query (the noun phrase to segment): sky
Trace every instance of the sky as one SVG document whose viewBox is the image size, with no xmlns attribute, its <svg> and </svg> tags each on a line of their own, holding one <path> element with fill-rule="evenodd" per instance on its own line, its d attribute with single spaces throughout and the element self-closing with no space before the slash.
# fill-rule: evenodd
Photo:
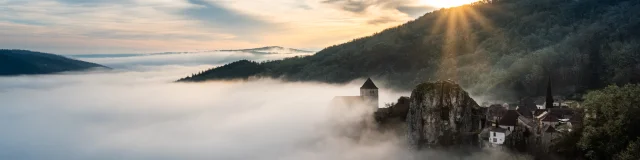
<svg viewBox="0 0 640 160">
<path fill-rule="evenodd" d="M 341 160 L 364 159 L 374 160 L 397 159 L 405 160 L 420 159 L 467 159 L 471 160 L 496 159 L 528 159 L 529 157 L 505 152 L 496 148 L 461 154 L 450 151 L 442 151 L 427 149 L 419 151 L 411 150 L 402 137 L 386 132 L 352 132 L 355 124 L 359 124 L 363 118 L 372 112 L 372 107 L 355 106 L 350 110 L 343 110 L 330 105 L 334 96 L 357 96 L 364 79 L 341 85 L 309 82 L 284 82 L 277 79 L 259 79 L 251 81 L 213 81 L 205 83 L 173 83 L 173 81 L 198 71 L 212 67 L 216 63 L 184 65 L 182 57 L 165 57 L 141 56 L 139 57 L 101 58 L 88 59 L 92 61 L 105 61 L 122 66 L 114 69 L 44 75 L 0 77 L 0 147 L 0 159 L 21 160 L 104 160 L 121 159 L 150 160 L 180 159 L 199 160 L 221 159 L 230 160 Z M 409 96 L 409 92 L 388 90 L 384 82 L 374 80 L 380 89 L 380 104 L 392 102 L 401 96 Z"/>
<path fill-rule="evenodd" d="M 436 9 L 469 3 L 474 0 L 0 0 L 0 48 L 11 49 L 24 49 L 63 54 L 79 54 L 140 53 L 213 49 L 225 49 L 248 48 L 267 46 L 280 46 L 304 49 L 319 50 L 325 47 L 376 33 L 390 27 L 399 25 Z"/>
</svg>

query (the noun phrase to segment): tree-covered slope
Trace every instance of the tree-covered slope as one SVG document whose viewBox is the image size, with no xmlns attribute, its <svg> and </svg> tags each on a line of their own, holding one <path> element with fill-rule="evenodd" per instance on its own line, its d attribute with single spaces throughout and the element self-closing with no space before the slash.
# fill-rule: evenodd
<svg viewBox="0 0 640 160">
<path fill-rule="evenodd" d="M 258 63 L 253 61 L 243 60 L 240 61 L 234 62 L 217 68 L 214 70 L 209 70 L 195 74 L 191 76 L 178 80 L 179 81 L 184 81 L 199 82 L 208 80 L 213 79 L 236 79 L 243 78 L 245 79 L 249 77 L 263 72 L 265 68 Z"/>
<path fill-rule="evenodd" d="M 586 95 L 584 104 L 586 115 L 592 115 L 585 118 L 584 128 L 581 136 L 578 136 L 577 146 L 585 153 L 586 158 L 591 159 L 598 159 L 635 160 L 640 159 L 640 130 L 636 129 L 640 126 L 640 91 L 640 85 L 626 85 L 621 87 L 615 86 L 610 86 L 604 89 L 590 92 Z M 575 140 L 574 137 L 569 140 Z"/>
<path fill-rule="evenodd" d="M 245 67 L 235 66 L 238 72 L 255 72 L 255 74 L 231 76 L 229 71 L 223 68 L 214 68 L 201 75 L 195 75 L 181 81 L 244 78 L 248 76 L 273 77 L 296 81 L 304 81 L 309 80 L 341 83 L 369 76 L 385 81 L 397 88 L 408 89 L 426 80 L 450 79 L 458 82 L 473 93 L 496 93 L 504 91 L 514 91 L 521 95 L 544 95 L 544 87 L 549 76 L 553 78 L 556 93 L 565 94 L 579 93 L 595 88 L 599 88 L 614 83 L 637 83 L 640 79 L 640 1 L 632 0 L 495 0 L 480 2 L 476 4 L 435 11 L 398 27 L 388 29 L 374 35 L 357 39 L 347 43 L 328 47 L 314 55 L 260 63 L 258 67 Z M 245 63 L 234 63 L 233 65 L 248 65 Z M 240 69 L 252 69 L 252 71 L 240 71 Z"/>
<path fill-rule="evenodd" d="M 93 68 L 108 68 L 104 66 L 92 63 L 71 59 L 61 56 L 52 54 L 28 51 L 24 50 L 0 50 L 0 76 L 22 75 L 37 74 L 46 74 L 69 71 L 76 71 L 85 70 Z"/>
</svg>

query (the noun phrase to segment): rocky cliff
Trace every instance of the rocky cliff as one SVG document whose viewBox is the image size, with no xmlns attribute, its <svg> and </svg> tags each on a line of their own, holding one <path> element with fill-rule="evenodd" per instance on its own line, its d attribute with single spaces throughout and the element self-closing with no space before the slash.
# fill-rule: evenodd
<svg viewBox="0 0 640 160">
<path fill-rule="evenodd" d="M 480 115 L 479 110 L 480 106 L 457 84 L 447 81 L 441 81 L 437 82 L 420 84 L 414 89 L 410 98 L 410 104 L 406 122 L 407 124 L 407 134 L 410 144 L 417 148 L 432 147 L 449 147 L 474 144 L 477 140 L 477 135 L 480 130 Z"/>
</svg>

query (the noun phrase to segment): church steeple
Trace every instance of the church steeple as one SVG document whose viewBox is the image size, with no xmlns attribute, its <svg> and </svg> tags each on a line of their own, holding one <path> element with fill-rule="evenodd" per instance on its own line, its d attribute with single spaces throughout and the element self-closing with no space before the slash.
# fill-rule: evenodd
<svg viewBox="0 0 640 160">
<path fill-rule="evenodd" d="M 360 96 L 373 108 L 377 110 L 379 106 L 378 97 L 378 88 L 370 78 L 369 77 L 365 83 L 364 83 L 360 89 Z"/>
<path fill-rule="evenodd" d="M 553 100 L 552 90 L 551 81 L 551 77 L 549 76 L 547 87 L 546 94 L 546 101 L 545 106 L 548 110 L 548 108 L 553 108 L 554 98 Z"/>
</svg>

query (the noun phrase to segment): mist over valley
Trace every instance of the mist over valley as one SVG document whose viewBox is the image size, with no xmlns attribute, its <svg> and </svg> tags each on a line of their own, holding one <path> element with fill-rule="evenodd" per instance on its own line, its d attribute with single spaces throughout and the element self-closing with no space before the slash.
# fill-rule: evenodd
<svg viewBox="0 0 640 160">
<path fill-rule="evenodd" d="M 145 66 L 136 61 L 123 69 L 117 68 L 107 71 L 74 72 L 48 75 L 0 77 L 0 112 L 2 131 L 0 135 L 0 157 L 11 159 L 243 159 L 416 159 L 428 157 L 439 159 L 458 158 L 469 159 L 507 157 L 514 156 L 502 151 L 479 151 L 469 155 L 457 155 L 453 153 L 434 151 L 411 151 L 402 137 L 383 133 L 363 133 L 363 139 L 357 139 L 341 134 L 340 129 L 332 128 L 335 123 L 357 122 L 371 111 L 362 110 L 352 111 L 342 120 L 333 119 L 330 102 L 333 97 L 343 95 L 357 95 L 362 80 L 342 85 L 304 82 L 291 83 L 275 79 L 263 79 L 252 81 L 215 81 L 204 83 L 172 83 L 175 79 L 189 73 L 212 67 L 208 65 L 153 65 Z M 380 94 L 380 102 L 393 102 L 398 97 L 409 93 L 385 91 Z M 145 56 L 149 62 L 157 60 Z M 117 62 L 124 65 L 130 61 Z M 354 124 L 341 124 L 346 127 Z"/>
<path fill-rule="evenodd" d="M 0 0 L 0 49 L 0 67 L 0 160 L 81 160 L 90 159 L 159 160 L 198 159 L 251 160 L 389 160 L 441 160 L 537 159 L 556 160 L 639 160 L 640 154 L 640 88 L 640 0 L 272 0 L 173 0 L 169 1 L 141 0 L 96 1 L 86 0 Z"/>
</svg>

